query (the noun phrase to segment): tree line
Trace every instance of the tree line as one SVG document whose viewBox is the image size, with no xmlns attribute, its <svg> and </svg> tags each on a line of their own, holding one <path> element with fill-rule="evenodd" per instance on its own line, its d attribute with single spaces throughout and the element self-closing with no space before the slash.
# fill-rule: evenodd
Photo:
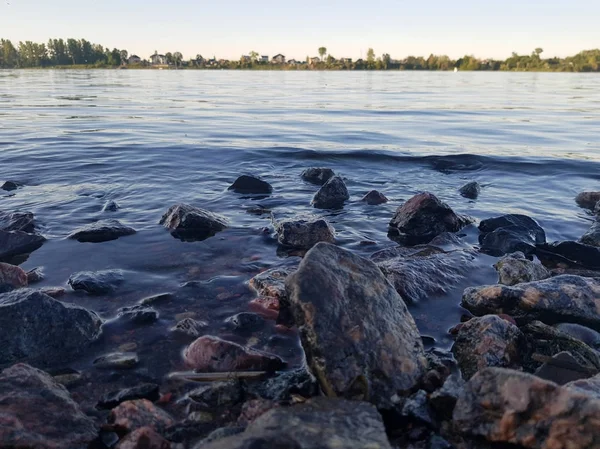
<svg viewBox="0 0 600 449">
<path fill-rule="evenodd" d="M 327 52 L 327 48 L 323 46 L 317 49 L 319 57 L 307 57 L 302 61 L 290 60 L 283 63 L 262 60 L 255 50 L 237 60 L 229 60 L 212 58 L 206 59 L 199 54 L 185 61 L 181 52 L 166 52 L 163 65 L 176 68 L 283 70 L 436 70 L 499 71 L 546 71 L 569 72 L 600 72 L 600 49 L 587 50 L 565 58 L 542 58 L 543 48 L 536 48 L 530 55 L 520 55 L 514 53 L 506 60 L 483 59 L 468 55 L 458 59 L 453 59 L 445 55 L 431 55 L 427 57 L 410 56 L 403 59 L 393 59 L 387 52 L 377 56 L 373 49 L 369 49 L 364 59 L 337 58 Z M 129 59 L 128 50 L 110 49 L 83 39 L 68 39 L 51 39 L 46 43 L 37 43 L 30 41 L 20 42 L 16 46 L 8 39 L 0 39 L 0 68 L 72 67 L 81 66 L 94 68 L 126 66 L 133 68 L 153 67 L 149 58 Z"/>
</svg>

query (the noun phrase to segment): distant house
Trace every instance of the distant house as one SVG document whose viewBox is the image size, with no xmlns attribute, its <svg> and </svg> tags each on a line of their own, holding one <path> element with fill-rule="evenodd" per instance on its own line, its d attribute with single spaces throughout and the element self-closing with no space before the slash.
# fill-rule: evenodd
<svg viewBox="0 0 600 449">
<path fill-rule="evenodd" d="M 287 61 L 287 64 L 294 65 L 300 64 L 299 63 L 298 61 L 294 59 L 291 59 Z"/>
<path fill-rule="evenodd" d="M 241 62 L 250 63 L 251 61 L 251 57 L 247 55 L 243 55 L 241 58 Z"/>
<path fill-rule="evenodd" d="M 214 58 L 212 58 L 207 61 L 208 65 L 213 66 L 217 65 L 217 61 L 216 58 L 212 57 Z"/>
<path fill-rule="evenodd" d="M 285 56 L 281 54 L 277 54 L 272 58 L 272 62 L 276 64 L 284 64 L 286 61 Z"/>
<path fill-rule="evenodd" d="M 156 51 L 155 54 L 150 56 L 150 61 L 152 65 L 167 65 L 168 63 L 165 55 L 159 54 Z"/>
<path fill-rule="evenodd" d="M 263 55 L 260 57 L 260 61 L 263 62 L 267 63 L 269 60 L 269 56 L 267 55 Z"/>
<path fill-rule="evenodd" d="M 139 56 L 135 55 L 131 55 L 127 60 L 128 64 L 138 64 L 142 62 L 141 58 Z"/>
<path fill-rule="evenodd" d="M 352 62 L 352 58 L 342 58 L 341 61 L 345 63 L 351 64 Z"/>
<path fill-rule="evenodd" d="M 314 57 L 310 58 L 310 63 L 313 64 L 317 64 L 321 62 L 321 59 L 318 57 Z"/>
</svg>

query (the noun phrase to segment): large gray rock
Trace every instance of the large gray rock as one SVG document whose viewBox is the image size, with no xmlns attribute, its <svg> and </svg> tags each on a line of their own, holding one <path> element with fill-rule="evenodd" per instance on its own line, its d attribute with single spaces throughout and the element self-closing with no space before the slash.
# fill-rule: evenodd
<svg viewBox="0 0 600 449">
<path fill-rule="evenodd" d="M 481 232 L 479 239 L 482 251 L 495 256 L 521 251 L 525 254 L 529 254 L 535 251 L 536 245 L 543 244 L 546 242 L 546 237 L 545 232 L 535 220 L 525 215 L 517 214 L 509 214 L 481 221 L 479 228 Z"/>
<path fill-rule="evenodd" d="M 498 261 L 494 266 L 499 276 L 499 283 L 505 285 L 512 286 L 520 283 L 536 281 L 542 280 L 551 277 L 551 273 L 538 261 L 528 260 L 522 252 L 517 252 L 505 256 Z"/>
<path fill-rule="evenodd" d="M 554 265 L 571 267 L 581 269 L 600 270 L 600 248 L 595 246 L 585 244 L 573 241 L 562 241 L 537 245 L 535 253 L 546 266 Z"/>
<path fill-rule="evenodd" d="M 200 208 L 185 204 L 176 204 L 170 208 L 163 216 L 160 221 L 163 226 L 169 230 L 174 237 L 184 240 L 203 240 L 212 236 L 228 227 L 228 221 L 225 217 Z"/>
<path fill-rule="evenodd" d="M 97 243 L 119 239 L 119 237 L 131 235 L 136 233 L 135 229 L 128 226 L 124 225 L 119 221 L 114 219 L 107 219 L 105 220 L 101 220 L 91 224 L 86 225 L 75 230 L 68 236 L 69 239 L 73 239 L 82 242 L 88 242 Z"/>
<path fill-rule="evenodd" d="M 344 202 L 350 198 L 348 190 L 343 180 L 340 176 L 333 176 L 323 185 L 315 195 L 311 203 L 317 208 L 324 209 L 339 208 L 343 206 Z"/>
<path fill-rule="evenodd" d="M 100 335 L 101 320 L 96 314 L 85 309 L 69 304 L 60 302 L 38 291 L 27 289 L 22 289 L 0 295 L 0 365 L 26 360 L 40 365 L 51 365 L 64 362 L 71 359 L 83 350 Z"/>
<path fill-rule="evenodd" d="M 590 191 L 586 192 L 582 192 L 576 196 L 575 201 L 580 207 L 588 209 L 593 210 L 595 206 L 600 200 L 600 191 Z"/>
<path fill-rule="evenodd" d="M 30 212 L 17 212 L 9 213 L 0 211 L 0 230 L 9 231 L 20 231 L 28 233 L 33 233 L 36 227 L 34 219 L 34 214 Z"/>
<path fill-rule="evenodd" d="M 595 221 L 587 232 L 580 239 L 581 243 L 597 247 L 600 247 L 600 221 Z"/>
<path fill-rule="evenodd" d="M 361 397 L 384 409 L 393 407 L 393 396 L 405 393 L 416 385 L 425 371 L 426 361 L 422 343 L 414 321 L 402 299 L 388 282 L 375 264 L 348 251 L 326 243 L 319 243 L 308 252 L 300 264 L 298 270 L 286 279 L 286 289 L 289 303 L 288 307 L 298 328 L 309 366 L 326 395 L 353 398 Z"/>
<path fill-rule="evenodd" d="M 46 240 L 43 236 L 35 234 L 31 234 L 20 231 L 8 231 L 0 230 L 0 260 L 4 260 L 14 256 L 31 253 L 41 247 Z"/>
<path fill-rule="evenodd" d="M 335 229 L 325 219 L 310 215 L 302 215 L 278 221 L 274 225 L 275 231 L 277 235 L 278 243 L 286 247 L 301 249 L 309 249 L 319 242 L 326 242 L 333 243 L 335 240 Z"/>
<path fill-rule="evenodd" d="M 4 370 L 0 375 L 0 445 L 4 448 L 67 449 L 85 449 L 99 434 L 93 420 L 84 414 L 65 388 L 46 373 L 25 364 L 18 364 Z"/>
</svg>

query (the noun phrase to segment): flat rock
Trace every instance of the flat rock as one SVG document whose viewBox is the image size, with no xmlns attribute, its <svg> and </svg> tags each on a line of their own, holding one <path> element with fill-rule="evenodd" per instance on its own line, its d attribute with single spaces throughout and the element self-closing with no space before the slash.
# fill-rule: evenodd
<svg viewBox="0 0 600 449">
<path fill-rule="evenodd" d="M 8 231 L 0 230 L 0 260 L 5 260 L 11 257 L 19 255 L 31 253 L 41 247 L 46 240 L 43 236 L 35 234 L 31 234 L 20 231 Z"/>
<path fill-rule="evenodd" d="M 462 306 L 477 315 L 492 313 L 503 313 L 530 321 L 539 320 L 548 324 L 554 324 L 560 322 L 571 322 L 586 325 L 600 331 L 600 280 L 570 275 L 563 275 L 544 280 L 508 286 L 497 285 L 467 288 L 463 293 Z"/>
<path fill-rule="evenodd" d="M 452 349 L 464 377 L 468 379 L 478 371 L 487 367 L 519 368 L 525 343 L 524 336 L 517 326 L 495 315 L 487 315 L 480 318 L 476 317 L 465 323 L 461 328 Z"/>
<path fill-rule="evenodd" d="M 0 375 L 0 436 L 1 446 L 6 448 L 71 449 L 85 449 L 97 436 L 97 430 L 93 420 L 84 414 L 65 388 L 46 373 L 25 364 L 17 364 L 4 370 Z"/>
<path fill-rule="evenodd" d="M 585 269 L 600 270 L 600 248 L 573 241 L 563 241 L 538 245 L 536 249 L 535 253 L 545 265 L 558 264 L 564 264 Z"/>
<path fill-rule="evenodd" d="M 264 352 L 245 347 L 233 342 L 228 341 L 212 336 L 204 336 L 199 338 L 187 347 L 184 353 L 185 360 L 188 365 L 199 372 L 218 372 L 241 371 L 276 371 L 285 366 L 285 363 L 277 356 Z"/>
<path fill-rule="evenodd" d="M 102 321 L 96 314 L 85 309 L 69 304 L 60 302 L 38 291 L 27 289 L 21 289 L 0 295 L 0 365 L 21 361 L 26 361 L 42 365 L 50 365 L 67 361 L 83 351 L 88 345 L 99 337 Z"/>
<path fill-rule="evenodd" d="M 505 256 L 493 265 L 499 276 L 499 283 L 505 285 L 512 286 L 520 283 L 536 281 L 542 280 L 551 277 L 551 274 L 538 260 L 528 260 L 522 252 L 517 252 Z"/>
<path fill-rule="evenodd" d="M 580 242 L 584 244 L 593 246 L 600 247 L 600 221 L 595 221 L 587 232 L 581 237 Z"/>
<path fill-rule="evenodd" d="M 147 399 L 138 399 L 140 400 L 127 401 L 122 403 L 112 410 L 108 418 L 109 427 L 121 436 L 144 427 L 148 427 L 157 432 L 161 433 L 174 423 L 174 419 L 165 411 L 155 405 Z"/>
<path fill-rule="evenodd" d="M 380 192 L 376 190 L 371 190 L 363 197 L 361 201 L 362 201 L 369 205 L 378 205 L 383 204 L 388 202 L 388 198 L 383 194 Z"/>
<path fill-rule="evenodd" d="M 138 325 L 144 325 L 151 324 L 157 321 L 159 317 L 159 313 L 155 309 L 151 307 L 139 305 L 133 305 L 135 306 L 126 307 L 119 309 L 119 314 L 118 312 L 117 318 L 121 320 L 128 323 Z"/>
<path fill-rule="evenodd" d="M 344 202 L 350 198 L 348 190 L 342 178 L 336 175 L 330 178 L 318 191 L 315 195 L 312 201 L 313 206 L 320 209 L 330 209 L 343 207 Z"/>
<path fill-rule="evenodd" d="M 442 202 L 433 194 L 426 192 L 414 196 L 398 208 L 389 225 L 389 237 L 405 244 L 412 245 L 430 242 L 434 237 L 445 232 L 457 232 L 470 222 L 468 218 L 457 215 L 448 205 Z"/>
<path fill-rule="evenodd" d="M 227 190 L 232 190 L 237 193 L 248 194 L 268 194 L 272 193 L 273 189 L 271 185 L 267 182 L 259 178 L 254 176 L 243 175 L 238 177 L 234 183 Z"/>
<path fill-rule="evenodd" d="M 459 189 L 459 193 L 464 197 L 470 199 L 477 199 L 481 191 L 481 188 L 478 182 L 473 181 L 466 184 Z"/>
<path fill-rule="evenodd" d="M 401 297 L 388 282 L 375 264 L 348 251 L 326 243 L 319 243 L 305 255 L 297 271 L 287 278 L 286 285 L 290 312 L 298 328 L 309 366 L 327 396 L 335 396 L 367 399 L 380 408 L 392 408 L 392 396 L 406 392 L 415 386 L 425 370 L 426 362 L 423 346 L 414 321 Z"/>
<path fill-rule="evenodd" d="M 124 225 L 119 221 L 114 219 L 107 219 L 105 220 L 101 220 L 91 224 L 86 225 L 75 230 L 68 236 L 69 239 L 73 239 L 82 242 L 88 242 L 97 243 L 115 240 L 121 237 L 135 234 L 136 230 L 128 226 Z"/>
<path fill-rule="evenodd" d="M 291 269 L 276 267 L 258 274 L 249 280 L 249 285 L 261 296 L 274 297 L 279 299 L 285 296 L 285 280 L 291 272 Z"/>
<path fill-rule="evenodd" d="M 595 206 L 600 200 L 600 191 L 589 191 L 587 192 L 582 192 L 576 196 L 575 201 L 580 207 L 588 209 L 593 210 Z"/>
<path fill-rule="evenodd" d="M 69 278 L 68 283 L 73 290 L 82 290 L 92 295 L 102 295 L 114 292 L 124 281 L 124 275 L 122 270 L 101 270 L 103 271 L 89 272 L 79 272 L 74 274 Z"/>
<path fill-rule="evenodd" d="M 574 381 L 587 378 L 589 374 L 586 369 L 579 364 L 576 359 L 568 352 L 560 352 L 552 357 L 541 365 L 534 373 L 537 377 L 562 385 Z"/>
<path fill-rule="evenodd" d="M 9 213 L 0 211 L 0 230 L 7 231 L 20 231 L 28 233 L 34 233 L 36 226 L 33 213 L 29 212 L 15 212 Z"/>
<path fill-rule="evenodd" d="M 17 189 L 23 185 L 17 181 L 13 181 L 9 180 L 4 182 L 0 188 L 3 190 L 8 191 L 13 191 Z"/>
<path fill-rule="evenodd" d="M 93 364 L 96 368 L 103 369 L 116 369 L 120 370 L 127 369 L 131 369 L 135 367 L 139 364 L 139 359 L 136 353 L 132 352 L 116 352 L 114 353 L 106 354 L 94 360 Z"/>
<path fill-rule="evenodd" d="M 102 396 L 98 402 L 97 408 L 104 409 L 112 409 L 116 407 L 120 404 L 127 401 L 141 399 L 146 399 L 153 402 L 159 400 L 159 385 L 151 383 L 146 383 L 137 386 L 111 392 Z"/>
<path fill-rule="evenodd" d="M 325 219 L 310 215 L 302 215 L 278 221 L 274 225 L 275 231 L 277 235 L 278 243 L 286 247 L 301 249 L 309 249 L 319 242 L 325 242 L 334 243 L 335 239 L 335 229 Z"/>
<path fill-rule="evenodd" d="M 225 217 L 200 208 L 185 204 L 176 204 L 167 211 L 160 220 L 160 224 L 169 230 L 174 237 L 184 240 L 203 240 L 212 236 L 228 227 L 228 221 Z"/>
<path fill-rule="evenodd" d="M 26 287 L 28 284 L 28 275 L 24 270 L 17 266 L 6 263 L 0 262 L 0 288 L 8 290 L 16 289 Z"/>
<path fill-rule="evenodd" d="M 171 449 L 171 443 L 164 438 L 153 429 L 150 427 L 141 427 L 128 434 L 119 443 L 116 447 L 116 449 Z"/>
<path fill-rule="evenodd" d="M 306 169 L 302 172 L 301 177 L 303 180 L 313 184 L 319 185 L 323 185 L 331 178 L 335 175 L 334 170 L 327 168 L 321 168 L 314 167 Z"/>
<path fill-rule="evenodd" d="M 546 237 L 545 232 L 535 220 L 525 215 L 517 214 L 509 214 L 481 221 L 479 227 L 481 233 L 479 237 L 479 242 L 483 251 L 494 256 L 499 256 L 520 251 L 527 255 L 534 252 L 537 245 L 546 243 Z"/>
<path fill-rule="evenodd" d="M 508 443 L 522 448 L 541 449 L 567 448 L 572 449 L 592 449 L 600 446 L 600 400 L 577 392 L 570 388 L 562 387 L 529 374 L 501 368 L 488 368 L 478 373 L 468 382 L 455 407 L 453 417 L 454 428 L 462 434 L 483 439 L 495 443 Z"/>
</svg>

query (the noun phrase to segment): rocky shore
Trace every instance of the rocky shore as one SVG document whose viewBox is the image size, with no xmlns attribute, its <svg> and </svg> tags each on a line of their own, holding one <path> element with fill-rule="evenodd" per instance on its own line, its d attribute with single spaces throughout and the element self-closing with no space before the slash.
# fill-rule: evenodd
<svg viewBox="0 0 600 449">
<path fill-rule="evenodd" d="M 264 229 L 295 262 L 272 267 L 245 279 L 254 297 L 224 320 L 220 336 L 209 333 L 209 323 L 180 304 L 216 302 L 211 307 L 224 307 L 232 292 L 211 293 L 203 282 L 187 282 L 177 289 L 139 299 L 135 305 L 121 306 L 109 320 L 101 310 L 91 310 L 68 301 L 67 291 L 96 298 L 117 297 L 128 274 L 119 267 L 68 273 L 60 286 L 35 287 L 45 278 L 43 266 L 26 272 L 18 265 L 47 242 L 33 212 L 0 211 L 0 448 L 71 449 L 268 449 L 396 448 L 406 449 L 600 449 L 600 192 L 582 192 L 575 200 L 593 222 L 579 241 L 548 242 L 545 230 L 533 217 L 516 214 L 474 218 L 460 214 L 430 192 L 419 193 L 401 204 L 387 223 L 390 246 L 364 257 L 340 246 L 335 226 L 319 212 L 353 207 L 359 203 L 377 209 L 390 200 L 379 191 L 351 192 L 344 178 L 329 168 L 311 167 L 300 174 L 298 181 L 314 186 L 314 197 L 306 199 L 306 214 L 278 219 L 277 212 L 258 207 L 249 213 L 271 215 L 271 228 Z M 163 379 L 131 375 L 146 357 L 134 343 L 119 340 L 119 350 L 90 359 L 89 371 L 72 368 L 94 348 L 101 347 L 108 331 L 118 325 L 130 335 L 155 325 L 174 309 L 178 312 L 169 323 L 170 340 L 180 343 L 180 359 L 164 361 L 175 368 Z M 463 320 L 447 330 L 454 342 L 450 350 L 436 347 L 418 329 L 410 307 L 465 283 L 484 255 L 499 275 L 497 284 L 467 286 L 462 294 Z M 164 227 L 165 241 L 199 242 L 214 239 L 236 224 L 224 215 L 191 204 L 175 203 L 155 223 Z M 117 219 L 104 219 L 75 229 L 66 237 L 71 243 L 100 245 L 118 239 L 129 239 L 139 232 Z M 231 195 L 270 196 L 274 190 L 267 180 L 244 174 L 230 184 Z M 274 348 L 282 341 L 296 341 L 303 353 L 300 361 L 255 346 L 256 335 L 266 329 L 278 330 L 269 340 Z M 465 201 L 485 196 L 485 188 L 474 181 L 456 189 Z M 17 194 L 28 186 L 7 179 L 3 188 Z M 466 231 L 478 233 L 478 245 L 466 242 Z M 102 209 L 108 214 L 120 208 L 113 200 Z M 99 378 L 113 389 L 95 387 Z M 161 354 L 159 342 L 151 350 Z"/>
</svg>

